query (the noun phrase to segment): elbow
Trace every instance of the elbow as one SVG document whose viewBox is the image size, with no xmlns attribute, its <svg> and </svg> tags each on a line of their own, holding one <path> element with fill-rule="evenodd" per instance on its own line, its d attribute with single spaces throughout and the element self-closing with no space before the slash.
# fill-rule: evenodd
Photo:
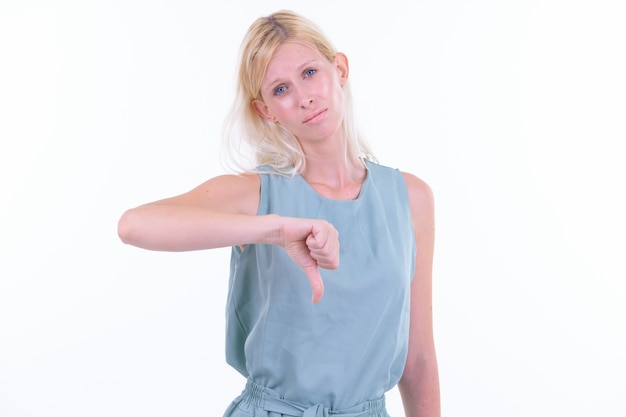
<svg viewBox="0 0 626 417">
<path fill-rule="evenodd" d="M 412 385 L 416 381 L 422 380 L 424 378 L 430 378 L 434 375 L 438 375 L 438 366 L 435 354 L 413 357 L 412 357 L 407 360 L 400 382 L 400 384 Z"/>
<path fill-rule="evenodd" d="M 441 412 L 439 378 L 436 361 L 430 360 L 426 361 L 406 367 L 403 375 L 398 383 L 398 388 L 401 395 L 406 416 L 424 416 L 441 417 Z"/>
</svg>

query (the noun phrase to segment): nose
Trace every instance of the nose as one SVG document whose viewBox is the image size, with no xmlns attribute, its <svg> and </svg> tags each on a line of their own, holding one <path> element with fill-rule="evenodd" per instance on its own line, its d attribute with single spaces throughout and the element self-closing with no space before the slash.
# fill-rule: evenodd
<svg viewBox="0 0 626 417">
<path fill-rule="evenodd" d="M 310 106 L 314 103 L 313 94 L 310 87 L 303 85 L 294 85 L 294 87 L 297 91 L 301 108 L 305 108 Z"/>
<path fill-rule="evenodd" d="M 308 107 L 313 104 L 314 100 L 313 99 L 310 95 L 303 95 L 301 99 L 301 107 L 304 108 Z"/>
</svg>

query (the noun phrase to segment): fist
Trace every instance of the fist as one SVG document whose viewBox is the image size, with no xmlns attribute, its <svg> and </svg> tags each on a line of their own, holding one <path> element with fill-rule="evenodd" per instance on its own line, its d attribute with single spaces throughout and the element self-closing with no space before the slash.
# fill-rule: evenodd
<svg viewBox="0 0 626 417">
<path fill-rule="evenodd" d="M 289 218 L 283 226 L 283 246 L 290 258 L 300 266 L 306 275 L 312 288 L 312 300 L 315 304 L 321 299 L 324 291 L 324 285 L 319 271 L 319 267 L 326 269 L 336 269 L 339 265 L 339 242 L 337 230 L 327 221 L 320 220 Z"/>
</svg>

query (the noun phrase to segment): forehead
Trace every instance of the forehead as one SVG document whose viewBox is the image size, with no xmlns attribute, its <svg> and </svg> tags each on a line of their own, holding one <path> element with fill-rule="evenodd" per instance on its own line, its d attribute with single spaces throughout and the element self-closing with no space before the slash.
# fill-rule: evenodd
<svg viewBox="0 0 626 417">
<path fill-rule="evenodd" d="M 264 82 L 281 74 L 300 70 L 300 66 L 305 66 L 310 62 L 317 62 L 322 60 L 327 62 L 323 55 L 319 51 L 319 50 L 310 44 L 303 42 L 290 42 L 286 42 L 278 46 L 274 52 L 269 62 L 265 76 Z"/>
</svg>

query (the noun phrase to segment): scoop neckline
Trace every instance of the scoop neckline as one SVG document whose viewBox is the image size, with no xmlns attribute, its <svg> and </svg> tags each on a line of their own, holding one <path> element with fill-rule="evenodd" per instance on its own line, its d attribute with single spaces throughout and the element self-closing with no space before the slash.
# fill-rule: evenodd
<svg viewBox="0 0 626 417">
<path fill-rule="evenodd" d="M 320 199 L 324 201 L 335 202 L 340 204 L 344 203 L 357 202 L 361 200 L 365 194 L 367 188 L 370 181 L 370 171 L 369 160 L 363 159 L 365 170 L 366 168 L 366 175 L 364 180 L 361 186 L 359 193 L 357 197 L 353 199 L 338 199 L 326 197 L 322 195 L 316 190 L 304 179 L 299 172 L 296 176 L 299 180 L 305 184 L 309 191 L 315 195 Z"/>
</svg>

